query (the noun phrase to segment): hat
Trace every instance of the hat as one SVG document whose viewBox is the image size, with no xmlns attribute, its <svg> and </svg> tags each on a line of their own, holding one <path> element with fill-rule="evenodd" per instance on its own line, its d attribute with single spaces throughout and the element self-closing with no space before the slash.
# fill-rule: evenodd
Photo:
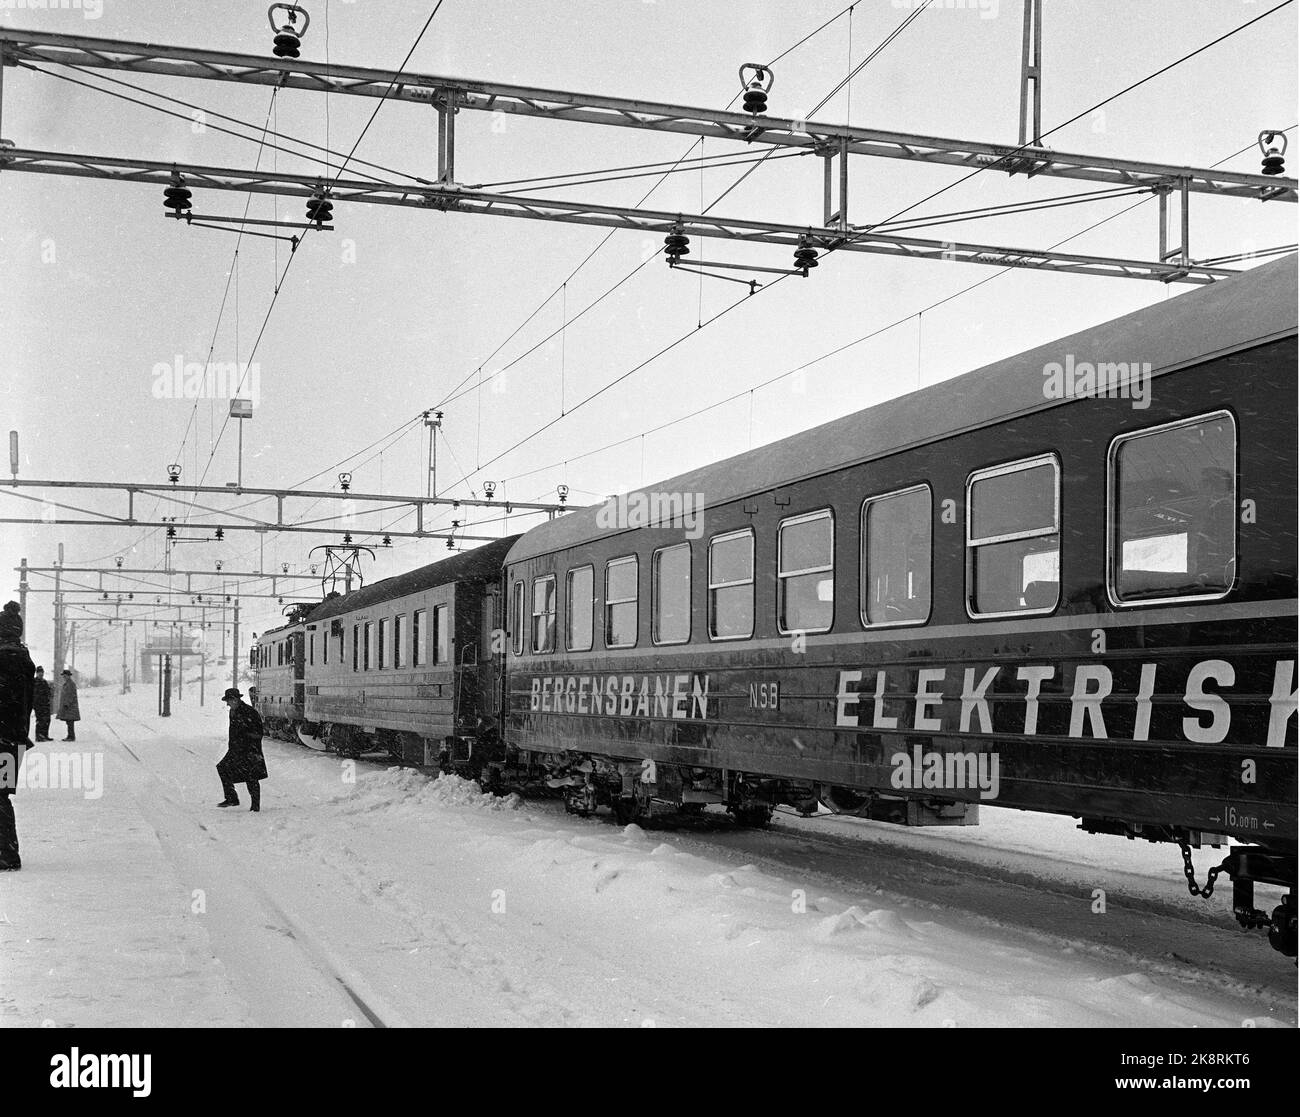
<svg viewBox="0 0 1300 1117">
<path fill-rule="evenodd" d="M 71 677 L 73 672 L 69 669 L 63 669 L 62 674 L 63 675 Z"/>
<path fill-rule="evenodd" d="M 236 688 L 227 688 L 222 697 L 223 701 L 233 698 L 236 699 L 242 699 L 243 696 L 241 691 Z"/>
<path fill-rule="evenodd" d="M 23 622 L 20 611 L 20 607 L 17 602 L 9 601 L 0 612 L 0 638 L 20 639 L 23 632 Z"/>
<path fill-rule="evenodd" d="M 35 669 L 37 673 L 43 673 L 44 669 L 43 665 L 38 665 Z"/>
</svg>

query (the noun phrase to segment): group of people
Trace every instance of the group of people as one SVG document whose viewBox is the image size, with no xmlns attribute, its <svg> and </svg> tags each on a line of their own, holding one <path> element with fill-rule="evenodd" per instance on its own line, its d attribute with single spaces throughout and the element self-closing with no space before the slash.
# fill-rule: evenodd
<svg viewBox="0 0 1300 1117">
<path fill-rule="evenodd" d="M 33 684 L 33 709 L 35 716 L 35 742 L 46 742 L 54 740 L 49 735 L 52 705 L 52 689 L 50 683 L 45 679 L 43 666 L 36 666 Z M 60 689 L 57 719 L 64 722 L 67 728 L 67 735 L 63 740 L 76 741 L 75 726 L 80 717 L 77 688 L 72 672 L 66 668 L 62 673 L 63 681 Z"/>
<path fill-rule="evenodd" d="M 21 858 L 12 803 L 24 754 L 34 745 L 28 729 L 35 713 L 35 742 L 51 741 L 49 730 L 53 705 L 50 683 L 44 678 L 44 669 L 35 665 L 22 639 L 24 627 L 19 604 L 10 600 L 0 611 L 0 872 L 21 869 Z M 219 807 L 239 806 L 235 783 L 247 784 L 251 811 L 260 811 L 260 781 L 268 777 L 262 746 L 263 724 L 256 710 L 242 701 L 242 692 L 232 687 L 222 695 L 230 713 L 227 752 L 216 766 L 225 795 Z M 80 717 L 77 689 L 70 670 L 63 671 L 56 717 L 67 725 L 66 741 L 76 741 L 75 726 Z"/>
</svg>

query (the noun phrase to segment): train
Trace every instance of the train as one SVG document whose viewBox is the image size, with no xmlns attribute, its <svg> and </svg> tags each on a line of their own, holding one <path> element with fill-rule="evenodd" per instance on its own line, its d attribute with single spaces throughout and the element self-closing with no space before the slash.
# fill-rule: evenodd
<svg viewBox="0 0 1300 1117">
<path fill-rule="evenodd" d="M 740 455 L 551 519 L 527 531 L 299 610 L 253 647 L 260 713 L 275 732 L 348 755 L 378 749 L 402 761 L 473 775 L 487 788 L 547 789 L 578 815 L 607 810 L 624 823 L 725 809 L 740 826 L 766 826 L 775 809 L 846 814 L 901 825 L 978 825 L 980 804 L 1073 816 L 1083 831 L 1178 845 L 1189 890 L 1207 897 L 1222 874 L 1232 881 L 1234 916 L 1285 955 L 1296 957 L 1297 447 L 1296 260 L 1294 255 Z M 1229 847 L 1203 886 L 1194 877 L 1190 849 Z M 1282 890 L 1272 912 L 1255 907 L 1255 884 Z"/>
</svg>

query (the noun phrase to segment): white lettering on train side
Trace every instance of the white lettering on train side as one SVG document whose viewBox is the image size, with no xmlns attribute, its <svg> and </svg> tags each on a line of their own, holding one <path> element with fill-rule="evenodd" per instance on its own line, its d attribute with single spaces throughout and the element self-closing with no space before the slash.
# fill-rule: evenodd
<svg viewBox="0 0 1300 1117">
<path fill-rule="evenodd" d="M 1222 660 L 1209 660 L 1196 664 L 1189 674 L 1184 701 L 1193 710 L 1211 714 L 1211 721 L 1207 726 L 1198 718 L 1184 718 L 1182 723 L 1184 734 L 1188 740 L 1197 743 L 1220 743 L 1226 738 L 1230 724 L 1231 713 L 1227 701 L 1217 694 L 1204 692 L 1204 685 L 1211 680 L 1221 686 L 1230 687 L 1235 680 L 1235 671 L 1231 664 Z"/>
<path fill-rule="evenodd" d="M 674 677 L 672 709 L 672 717 L 678 719 L 686 717 L 686 705 L 687 696 L 686 689 L 689 683 L 688 676 L 679 674 Z"/>
<path fill-rule="evenodd" d="M 1102 739 L 1107 736 L 1101 702 L 1110 694 L 1113 687 L 1113 677 L 1109 668 L 1101 664 L 1086 664 L 1078 667 L 1075 673 L 1074 686 L 1071 702 L 1071 719 L 1068 735 L 1072 737 L 1084 737 L 1083 727 L 1086 718 L 1091 728 L 1091 736 Z"/>
<path fill-rule="evenodd" d="M 1028 690 L 1026 698 L 1026 712 L 1023 732 L 1027 735 L 1035 735 L 1037 731 L 1037 722 L 1039 706 L 1039 700 L 1042 684 L 1055 676 L 1055 668 L 1049 665 L 1032 665 L 1019 668 L 1017 678 L 1028 683 Z"/>
<path fill-rule="evenodd" d="M 890 690 L 891 670 L 877 669 L 864 687 L 864 670 L 840 670 L 836 680 L 834 725 L 841 728 L 899 729 L 921 732 L 993 733 L 990 695 L 1002 667 L 964 668 L 958 710 L 944 704 L 948 668 L 916 669 L 915 690 Z M 1115 695 L 1115 677 L 1112 667 L 1097 663 L 1077 665 L 1067 688 L 1057 687 L 1058 698 L 1069 703 L 1068 737 L 1079 739 L 1105 739 L 1111 737 L 1106 711 L 1116 716 L 1127 701 L 1133 704 L 1132 741 L 1149 741 L 1158 670 L 1171 670 L 1154 663 L 1139 664 L 1136 691 Z M 1234 710 L 1227 694 L 1237 683 L 1237 669 L 1227 660 L 1211 659 L 1198 662 L 1189 670 L 1179 698 L 1188 713 L 1176 718 L 1186 741 L 1201 744 L 1220 744 L 1229 736 Z M 1295 660 L 1278 660 L 1275 664 L 1265 745 L 1271 748 L 1285 747 L 1290 723 L 1297 713 Z M 999 696 L 1000 710 L 1010 700 L 1024 703 L 1023 734 L 1038 735 L 1043 686 L 1057 678 L 1057 668 L 1046 663 L 1015 667 L 1015 678 L 1026 686 L 1023 694 Z M 886 701 L 912 711 L 910 721 L 886 709 Z"/>
<path fill-rule="evenodd" d="M 839 728 L 992 734 L 991 694 L 997 695 L 1000 712 L 1009 701 L 1024 702 L 1023 735 L 1038 735 L 1044 686 L 1058 678 L 1058 668 L 1049 664 L 1027 664 L 1011 669 L 1025 690 L 1013 697 L 994 689 L 1003 666 L 963 668 L 961 692 L 945 689 L 952 668 L 915 668 L 915 690 L 891 688 L 893 669 L 874 669 L 864 687 L 864 670 L 838 670 L 834 698 L 834 725 Z M 529 709 L 536 712 L 686 720 L 710 719 L 711 680 L 707 673 L 535 676 L 529 680 Z M 1149 741 L 1158 674 L 1170 672 L 1171 665 L 1137 664 L 1136 691 L 1115 693 L 1114 668 L 1103 664 L 1084 663 L 1055 687 L 1055 699 L 1069 703 L 1068 737 L 1079 739 L 1107 739 L 1112 733 L 1106 717 L 1118 717 L 1125 704 L 1132 703 L 1133 719 L 1128 735 L 1133 741 Z M 1184 712 L 1174 719 L 1188 742 L 1217 745 L 1228 739 L 1234 712 L 1229 693 L 1237 682 L 1237 669 L 1225 659 L 1207 659 L 1192 665 L 1180 690 Z M 1277 660 L 1274 669 L 1265 746 L 1283 748 L 1297 711 L 1296 660 Z"/>
<path fill-rule="evenodd" d="M 974 685 L 975 668 L 965 669 L 964 676 L 963 691 L 961 697 L 961 714 L 960 727 L 962 732 L 969 731 L 971 713 L 978 712 L 981 732 L 990 733 L 992 728 L 986 693 L 989 687 L 1000 671 L 999 667 L 988 668 L 978 686 Z"/>
<path fill-rule="evenodd" d="M 1267 747 L 1283 747 L 1287 723 L 1297 712 L 1297 690 L 1292 688 L 1295 672 L 1295 661 L 1278 661 L 1275 668 L 1274 683 L 1270 700 L 1270 716 L 1266 743 Z"/>
</svg>

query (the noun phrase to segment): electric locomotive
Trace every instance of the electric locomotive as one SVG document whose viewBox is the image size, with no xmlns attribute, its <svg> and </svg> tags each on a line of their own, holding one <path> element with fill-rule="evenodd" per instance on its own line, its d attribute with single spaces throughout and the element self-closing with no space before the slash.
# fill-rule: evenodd
<svg viewBox="0 0 1300 1117">
<path fill-rule="evenodd" d="M 287 623 L 260 635 L 250 653 L 250 663 L 256 682 L 257 691 L 252 702 L 262 719 L 265 730 L 271 735 L 288 740 L 296 740 L 295 729 L 304 716 L 304 661 L 303 654 L 304 630 L 303 619 L 312 606 L 300 604 L 286 609 Z"/>
</svg>

